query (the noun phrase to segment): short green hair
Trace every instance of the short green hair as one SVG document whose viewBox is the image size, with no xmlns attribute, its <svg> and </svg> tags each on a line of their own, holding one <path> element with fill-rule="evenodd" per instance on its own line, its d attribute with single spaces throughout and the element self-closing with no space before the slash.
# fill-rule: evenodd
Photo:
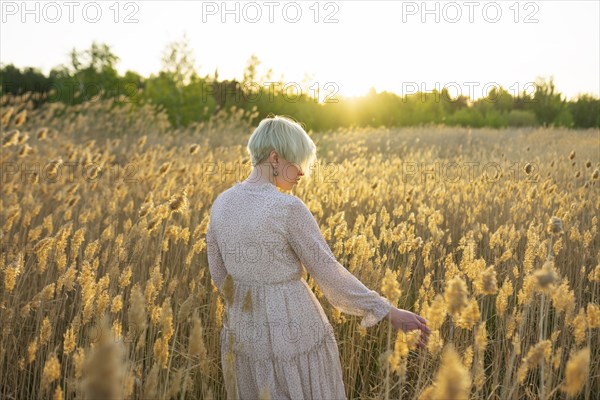
<svg viewBox="0 0 600 400">
<path fill-rule="evenodd" d="M 264 118 L 259 124 L 250 137 L 248 142 L 247 149 L 250 155 L 253 165 L 258 165 L 266 160 L 271 151 L 274 150 L 287 161 L 295 164 L 306 177 L 310 176 L 310 170 L 311 166 L 316 159 L 316 146 L 313 141 L 300 124 L 292 119 L 285 116 L 274 115 Z"/>
</svg>

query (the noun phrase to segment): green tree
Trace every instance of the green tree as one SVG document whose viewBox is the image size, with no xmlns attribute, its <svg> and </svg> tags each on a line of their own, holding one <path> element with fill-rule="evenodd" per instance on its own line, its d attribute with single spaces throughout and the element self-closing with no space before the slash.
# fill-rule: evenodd
<svg viewBox="0 0 600 400">
<path fill-rule="evenodd" d="M 187 34 L 184 33 L 182 40 L 170 42 L 164 51 L 163 50 L 161 71 L 173 81 L 176 87 L 181 88 L 191 83 L 192 78 L 198 77 L 195 65 L 196 61 L 193 49 L 191 48 Z"/>
<path fill-rule="evenodd" d="M 584 128 L 600 127 L 600 99 L 595 98 L 588 94 L 578 95 L 575 100 L 569 103 L 568 107 L 573 119 L 574 126 Z"/>
<path fill-rule="evenodd" d="M 119 61 L 119 57 L 115 55 L 107 44 L 99 44 L 94 41 L 89 49 L 78 53 L 74 48 L 70 54 L 72 75 L 79 84 L 78 91 L 80 95 L 78 102 L 86 101 L 95 97 L 100 91 L 104 92 L 103 97 L 110 97 L 118 95 L 119 76 L 115 68 L 116 63 Z"/>
<path fill-rule="evenodd" d="M 164 106 L 172 125 L 177 127 L 186 126 L 192 122 L 205 120 L 214 112 L 216 105 L 214 98 L 206 93 L 208 77 L 201 78 L 196 71 L 195 64 L 195 56 L 185 33 L 181 40 L 169 43 L 163 53 L 161 70 L 157 76 L 153 75 L 145 81 L 143 98 L 160 105 Z"/>
<path fill-rule="evenodd" d="M 532 102 L 528 105 L 536 115 L 538 121 L 545 126 L 553 124 L 563 109 L 565 104 L 561 98 L 561 94 L 555 91 L 555 87 L 552 75 L 547 83 L 544 78 L 536 78 L 536 88 Z"/>
<path fill-rule="evenodd" d="M 42 96 L 38 96 L 37 94 L 48 92 L 52 85 L 52 81 L 36 68 L 26 67 L 23 71 L 11 64 L 10 64 L 0 68 L 0 94 L 10 93 L 14 95 L 19 95 L 27 92 L 31 92 L 34 94 L 33 101 L 36 106 L 43 101 Z"/>
<path fill-rule="evenodd" d="M 461 94 L 454 98 L 449 94 L 448 88 L 444 87 L 441 92 L 441 101 L 446 114 L 451 114 L 455 112 L 468 106 L 468 97 Z"/>
<path fill-rule="evenodd" d="M 261 82 L 257 82 L 257 69 L 261 62 L 255 54 L 252 54 L 248 60 L 245 68 L 243 72 L 243 78 L 241 84 L 241 89 L 245 99 L 254 99 L 263 92 L 263 88 Z"/>
<path fill-rule="evenodd" d="M 261 62 L 255 54 L 252 54 L 248 60 L 245 68 L 243 74 L 243 83 L 250 82 L 255 82 L 257 75 L 257 69 Z"/>
</svg>

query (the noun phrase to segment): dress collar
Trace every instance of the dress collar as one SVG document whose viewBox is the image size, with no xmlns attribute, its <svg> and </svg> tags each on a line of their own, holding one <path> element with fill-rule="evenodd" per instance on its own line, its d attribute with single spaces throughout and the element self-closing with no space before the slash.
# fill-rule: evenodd
<svg viewBox="0 0 600 400">
<path fill-rule="evenodd" d="M 236 182 L 236 187 L 242 189 L 242 190 L 258 192 L 276 190 L 276 186 L 273 184 L 269 182 L 258 183 Z"/>
</svg>

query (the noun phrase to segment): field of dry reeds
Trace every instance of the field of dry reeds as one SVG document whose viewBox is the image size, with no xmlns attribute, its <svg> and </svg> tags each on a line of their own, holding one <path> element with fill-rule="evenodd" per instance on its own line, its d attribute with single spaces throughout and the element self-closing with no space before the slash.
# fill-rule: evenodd
<svg viewBox="0 0 600 400">
<path fill-rule="evenodd" d="M 318 148 L 318 161 L 310 181 L 302 182 L 294 191 L 311 209 L 338 260 L 369 287 L 377 290 L 399 306 L 423 315 L 434 330 L 426 351 L 414 349 L 414 336 L 393 332 L 387 321 L 367 330 L 360 329 L 358 317 L 342 314 L 332 308 L 312 280 L 308 280 L 336 330 L 348 399 L 462 399 L 593 399 L 600 391 L 600 239 L 598 233 L 600 172 L 599 130 L 577 131 L 556 129 L 476 130 L 432 126 L 416 128 L 357 128 L 310 133 Z M 216 113 L 210 121 L 183 129 L 171 129 L 164 113 L 151 107 L 99 101 L 68 108 L 50 102 L 35 110 L 27 97 L 2 97 L 0 311 L 0 399 L 46 398 L 225 399 L 225 387 L 220 361 L 219 332 L 223 322 L 224 302 L 208 274 L 205 235 L 213 197 L 250 173 L 246 144 L 257 116 L 239 109 Z"/>
</svg>

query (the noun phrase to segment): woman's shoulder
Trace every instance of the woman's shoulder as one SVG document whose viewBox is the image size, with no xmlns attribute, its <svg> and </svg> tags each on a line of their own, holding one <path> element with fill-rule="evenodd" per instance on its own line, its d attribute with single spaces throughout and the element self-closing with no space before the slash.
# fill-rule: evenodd
<svg viewBox="0 0 600 400">
<path fill-rule="evenodd" d="M 262 200 L 269 199 L 278 203 L 286 208 L 305 208 L 306 206 L 303 200 L 294 194 L 281 191 L 275 188 L 266 192 L 267 196 Z M 220 204 L 225 204 L 239 196 L 243 196 L 249 192 L 242 190 L 240 190 L 235 185 L 226 189 L 215 196 L 211 206 L 212 209 L 217 209 Z"/>
<path fill-rule="evenodd" d="M 290 193 L 282 192 L 277 192 L 276 197 L 283 202 L 285 206 L 292 208 L 295 208 L 305 206 L 305 204 L 303 200 L 299 197 L 294 194 Z"/>
<path fill-rule="evenodd" d="M 292 221 L 300 222 L 301 221 L 305 222 L 307 218 L 310 219 L 314 219 L 314 216 L 307 204 L 299 197 L 295 195 L 291 194 L 286 194 L 285 205 L 286 212 L 289 223 L 293 223 Z"/>
</svg>

